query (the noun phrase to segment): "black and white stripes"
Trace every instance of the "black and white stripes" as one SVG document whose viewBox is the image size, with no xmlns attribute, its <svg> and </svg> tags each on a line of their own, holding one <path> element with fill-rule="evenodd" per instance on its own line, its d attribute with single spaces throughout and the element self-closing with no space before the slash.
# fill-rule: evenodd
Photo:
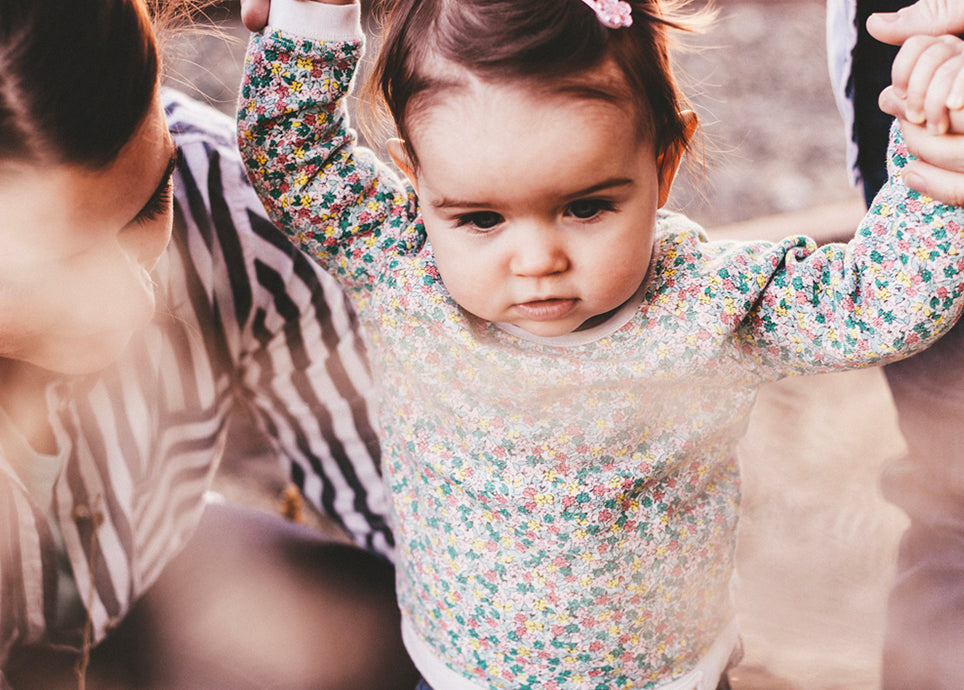
<svg viewBox="0 0 964 690">
<path fill-rule="evenodd" d="M 391 557 L 393 545 L 378 463 L 378 444 L 368 403 L 372 383 L 354 318 L 341 291 L 270 224 L 248 182 L 234 145 L 233 123 L 227 118 L 172 91 L 164 94 L 170 129 L 180 151 L 175 176 L 175 226 L 173 241 L 155 272 L 159 299 L 156 320 L 133 340 L 120 361 L 97 377 L 54 384 L 48 392 L 51 422 L 68 459 L 54 488 L 53 508 L 81 597 L 90 613 L 94 639 L 100 639 L 154 579 L 195 528 L 222 449 L 231 412 L 240 404 L 248 406 L 308 499 L 346 528 L 358 544 Z M 42 640 L 52 616 L 57 554 L 44 507 L 36 506 L 0 456 L 0 661 L 14 644 Z"/>
</svg>

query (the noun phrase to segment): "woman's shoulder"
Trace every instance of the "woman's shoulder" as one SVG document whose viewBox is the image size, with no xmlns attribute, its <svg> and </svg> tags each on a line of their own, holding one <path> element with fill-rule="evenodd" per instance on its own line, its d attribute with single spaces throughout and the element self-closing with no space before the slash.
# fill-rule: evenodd
<svg viewBox="0 0 964 690">
<path fill-rule="evenodd" d="M 160 92 L 167 121 L 168 129 L 179 147 L 194 141 L 205 141 L 210 144 L 231 149 L 236 148 L 234 122 L 232 118 L 211 106 L 196 99 L 176 89 L 166 87 Z"/>
</svg>

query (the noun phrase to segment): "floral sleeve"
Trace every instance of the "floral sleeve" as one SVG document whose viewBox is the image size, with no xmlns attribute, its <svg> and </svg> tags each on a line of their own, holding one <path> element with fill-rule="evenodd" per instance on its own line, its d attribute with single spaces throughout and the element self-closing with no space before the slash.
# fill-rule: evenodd
<svg viewBox="0 0 964 690">
<path fill-rule="evenodd" d="M 361 48 L 360 42 L 327 42 L 302 39 L 280 32 L 252 35 L 246 58 L 238 114 L 239 144 L 249 175 L 271 218 L 286 234 L 353 293 L 368 291 L 381 273 L 380 266 L 390 254 L 418 249 L 424 241 L 414 222 L 418 210 L 413 193 L 367 149 L 357 146 L 355 132 L 349 128 L 343 104 Z"/>
<path fill-rule="evenodd" d="M 890 177 L 850 243 L 817 247 L 811 242 L 792 237 L 775 246 L 769 257 L 771 271 L 761 293 L 750 308 L 740 328 L 743 346 L 771 363 L 779 362 L 792 372 L 809 371 L 895 359 L 921 349 L 952 326 L 964 305 L 964 209 L 935 201 L 904 186 L 900 175 L 910 156 L 899 129 L 894 126 L 889 154 Z"/>
</svg>

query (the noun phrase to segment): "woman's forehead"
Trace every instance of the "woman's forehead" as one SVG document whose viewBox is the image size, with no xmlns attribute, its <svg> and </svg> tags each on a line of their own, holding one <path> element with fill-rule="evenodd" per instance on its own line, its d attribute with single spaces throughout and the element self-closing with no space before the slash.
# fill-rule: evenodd
<svg viewBox="0 0 964 690">
<path fill-rule="evenodd" d="M 9 247 L 18 246 L 23 251 L 54 251 L 62 253 L 78 250 L 104 233 L 116 232 L 131 222 L 150 199 L 168 166 L 174 148 L 159 100 L 155 99 L 144 120 L 113 162 L 104 168 L 95 170 L 73 164 L 0 164 L 0 198 L 4 213 L 0 221 L 0 239 Z"/>
</svg>

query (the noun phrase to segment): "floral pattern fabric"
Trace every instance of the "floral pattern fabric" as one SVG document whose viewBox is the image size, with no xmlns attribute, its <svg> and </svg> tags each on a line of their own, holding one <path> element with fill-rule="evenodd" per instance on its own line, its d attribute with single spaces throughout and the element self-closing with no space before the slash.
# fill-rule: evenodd
<svg viewBox="0 0 964 690">
<path fill-rule="evenodd" d="M 274 220 L 347 288 L 368 330 L 374 366 L 382 388 L 380 415 L 386 481 L 393 497 L 398 546 L 399 598 L 405 621 L 447 666 L 487 688 L 649 688 L 665 683 L 691 670 L 734 614 L 729 594 L 739 500 L 739 477 L 735 452 L 760 384 L 785 376 L 865 366 L 917 351 L 953 324 L 962 306 L 963 213 L 909 191 L 899 180 L 908 154 L 896 129 L 891 156 L 892 177 L 851 243 L 819 247 L 801 236 L 774 243 L 708 242 L 700 229 L 679 214 L 659 213 L 656 246 L 639 307 L 626 324 L 592 342 L 564 348 L 520 338 L 460 310 L 442 284 L 422 225 L 414 192 L 354 141 L 342 105 L 361 44 L 311 41 L 276 32 L 254 37 L 249 48 L 239 113 L 239 140 L 251 177 Z"/>
</svg>

